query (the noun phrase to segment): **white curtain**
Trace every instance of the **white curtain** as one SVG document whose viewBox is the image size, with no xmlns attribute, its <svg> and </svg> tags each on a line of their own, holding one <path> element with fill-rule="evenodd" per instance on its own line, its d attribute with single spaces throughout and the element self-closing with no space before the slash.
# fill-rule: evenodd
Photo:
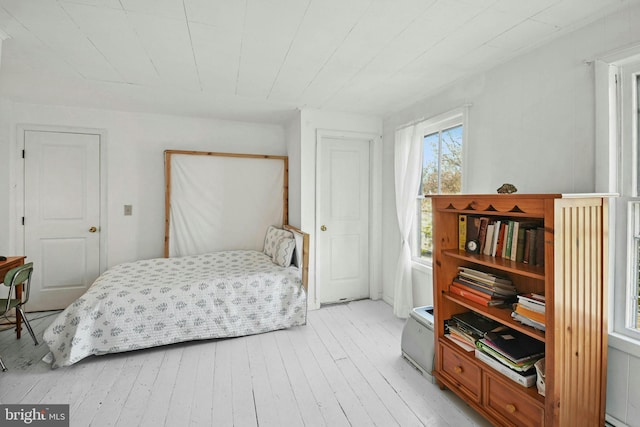
<svg viewBox="0 0 640 427">
<path fill-rule="evenodd" d="M 422 149 L 420 141 L 420 137 L 417 133 L 416 126 L 413 125 L 397 130 L 395 135 L 394 168 L 396 203 L 399 230 L 401 234 L 401 249 L 398 257 L 394 280 L 394 314 L 399 317 L 406 318 L 413 307 L 412 284 L 411 251 L 409 239 L 416 213 L 416 199 L 419 191 L 422 154 Z"/>
</svg>

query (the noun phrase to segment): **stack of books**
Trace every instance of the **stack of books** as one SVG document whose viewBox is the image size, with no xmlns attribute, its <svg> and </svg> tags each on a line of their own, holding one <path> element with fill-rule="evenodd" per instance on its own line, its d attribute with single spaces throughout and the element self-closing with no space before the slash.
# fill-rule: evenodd
<svg viewBox="0 0 640 427">
<path fill-rule="evenodd" d="M 512 318 L 526 325 L 531 326 L 537 329 L 544 331 L 546 330 L 545 321 L 545 295 L 528 293 L 530 294 L 517 295 L 518 302 L 514 305 L 514 310 L 512 313 Z"/>
<path fill-rule="evenodd" d="M 446 326 L 448 334 L 447 332 L 444 336 L 462 348 L 467 352 L 474 351 L 475 347 L 475 343 L 478 338 L 471 334 L 466 331 L 457 324 L 457 322 L 450 320 Z"/>
<path fill-rule="evenodd" d="M 516 289 L 510 280 L 505 278 L 501 278 L 491 274 L 465 267 L 459 267 L 459 274 L 453 281 L 450 286 L 450 292 L 482 305 L 489 306 L 502 305 L 514 300 L 517 293 Z"/>
<path fill-rule="evenodd" d="M 480 359 L 514 381 L 526 387 L 532 387 L 536 381 L 536 372 L 534 364 L 544 356 L 545 347 L 544 343 L 510 328 L 504 327 L 500 330 L 495 330 L 485 333 L 485 337 L 476 341 L 476 358 Z"/>
<path fill-rule="evenodd" d="M 474 351 L 477 340 L 483 338 L 487 332 L 500 328 L 502 325 L 492 320 L 473 312 L 467 312 L 453 315 L 451 319 L 445 321 L 445 337 L 449 339 L 467 351 Z"/>
</svg>

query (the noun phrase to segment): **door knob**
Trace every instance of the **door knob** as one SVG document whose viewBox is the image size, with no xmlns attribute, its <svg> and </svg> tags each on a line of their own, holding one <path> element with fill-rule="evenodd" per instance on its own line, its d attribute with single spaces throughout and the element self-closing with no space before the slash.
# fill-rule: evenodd
<svg viewBox="0 0 640 427">
<path fill-rule="evenodd" d="M 324 225 L 323 225 L 320 227 L 321 231 L 326 231 L 327 229 L 328 228 Z"/>
<path fill-rule="evenodd" d="M 89 232 L 94 233 L 98 230 L 97 229 L 95 226 L 93 226 L 89 228 Z"/>
</svg>

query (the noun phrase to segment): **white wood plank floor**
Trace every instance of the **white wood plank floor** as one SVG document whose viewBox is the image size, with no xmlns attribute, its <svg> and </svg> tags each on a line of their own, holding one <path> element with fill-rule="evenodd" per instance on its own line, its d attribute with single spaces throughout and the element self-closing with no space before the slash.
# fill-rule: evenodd
<svg viewBox="0 0 640 427">
<path fill-rule="evenodd" d="M 12 330 L 0 332 L 0 354 L 9 370 L 0 374 L 0 403 L 46 404 L 69 403 L 71 426 L 241 426 L 489 426 L 486 422 L 449 391 L 441 391 L 400 356 L 400 339 L 404 321 L 393 316 L 391 307 L 381 301 L 363 300 L 309 311 L 307 325 L 286 330 L 241 338 L 188 343 L 86 359 L 70 367 L 53 370 L 40 359 L 49 351 L 44 344 L 35 347 L 26 330 L 19 341 Z M 57 313 L 31 313 L 31 323 L 39 337 Z"/>
</svg>

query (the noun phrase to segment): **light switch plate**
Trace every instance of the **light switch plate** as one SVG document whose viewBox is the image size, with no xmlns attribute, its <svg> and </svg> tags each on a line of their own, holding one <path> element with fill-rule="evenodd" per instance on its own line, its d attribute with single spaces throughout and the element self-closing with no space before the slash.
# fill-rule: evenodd
<svg viewBox="0 0 640 427">
<path fill-rule="evenodd" d="M 124 215 L 127 216 L 131 216 L 132 214 L 132 205 L 124 205 Z"/>
</svg>

